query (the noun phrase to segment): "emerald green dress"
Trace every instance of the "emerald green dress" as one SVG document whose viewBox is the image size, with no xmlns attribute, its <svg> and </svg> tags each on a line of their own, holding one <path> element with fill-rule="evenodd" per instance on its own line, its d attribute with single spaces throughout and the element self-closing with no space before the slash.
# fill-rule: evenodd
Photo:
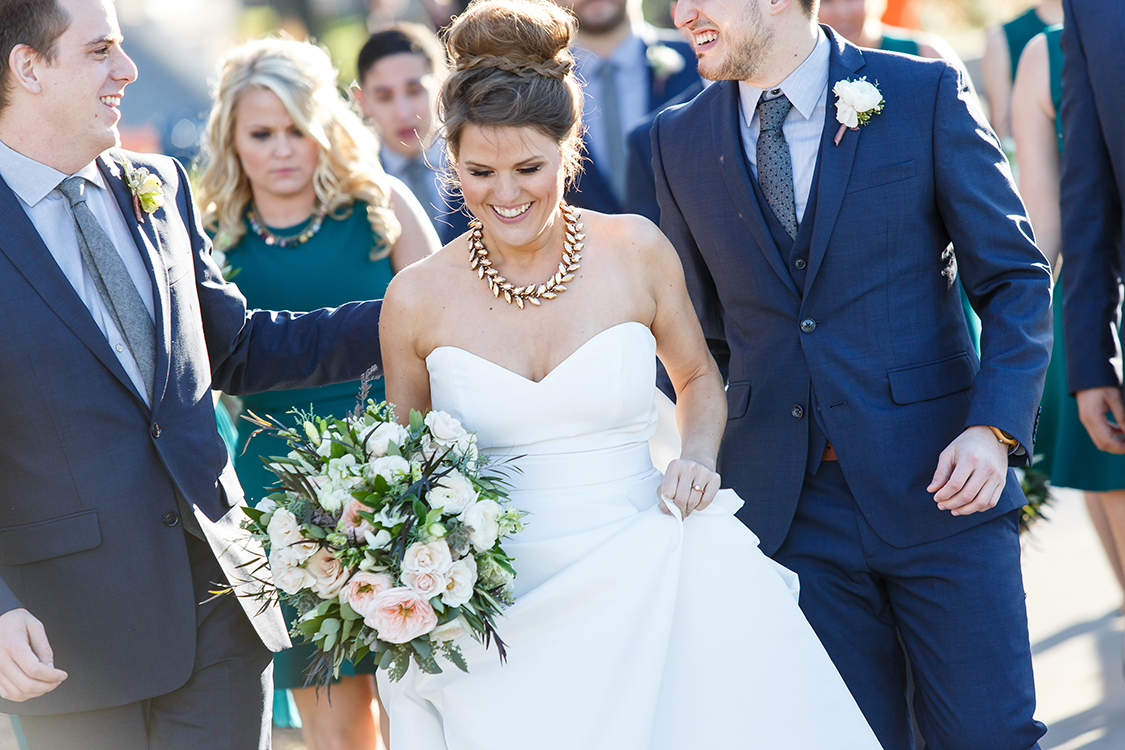
<svg viewBox="0 0 1125 750">
<path fill-rule="evenodd" d="M 885 28 L 879 48 L 884 51 L 920 56 L 920 47 L 917 40 L 907 35 L 890 31 Z M 965 321 L 978 354 L 980 349 L 981 321 L 972 306 L 958 278 L 958 282 Z"/>
<path fill-rule="evenodd" d="M 1034 6 L 1021 15 L 1004 24 L 1002 28 L 1008 45 L 1011 65 L 1010 74 L 1013 81 L 1015 77 L 1022 52 L 1030 40 L 1047 29 L 1047 25 L 1039 18 Z"/>
<path fill-rule="evenodd" d="M 389 258 L 370 261 L 371 249 L 378 243 L 367 217 L 366 204 L 357 202 L 348 217 L 338 220 L 326 216 L 320 230 L 303 244 L 287 248 L 271 245 L 249 230 L 238 244 L 226 251 L 229 264 L 239 271 L 234 280 L 252 309 L 304 311 L 382 297 L 394 273 Z M 273 391 L 242 397 L 244 408 L 261 416 L 270 415 L 285 424 L 291 423 L 290 408 L 311 409 L 321 416 L 342 417 L 355 407 L 360 383 L 352 382 L 316 388 Z M 255 429 L 248 421 L 239 419 L 235 469 L 251 506 L 272 492 L 275 476 L 265 468 L 261 456 L 284 455 L 290 450 L 282 440 L 263 433 L 250 438 Z M 275 687 L 279 689 L 304 687 L 304 671 L 315 651 L 312 645 L 299 645 L 275 656 Z M 374 674 L 375 664 L 367 658 L 356 667 L 346 662 L 341 669 L 341 675 Z M 266 227 L 279 236 L 296 236 L 307 227 L 309 221 L 283 230 Z M 369 397 L 379 402 L 385 397 L 382 379 L 371 382 Z M 370 331 L 373 342 L 378 331 Z"/>
<path fill-rule="evenodd" d="M 1035 450 L 1035 467 L 1047 473 L 1053 486 L 1100 492 L 1125 489 L 1125 456 L 1107 453 L 1096 448 L 1079 418 L 1076 399 L 1070 394 L 1067 384 L 1061 285 L 1056 281 L 1053 305 L 1054 345 L 1045 384 Z M 1062 53 L 1059 43 L 1062 25 L 1050 27 L 1045 33 L 1048 45 L 1052 97 L 1056 111 L 1056 124 L 1060 154 L 1062 149 L 1061 126 L 1058 114 L 1061 109 L 1061 79 Z M 1060 275 L 1066 273 L 1064 237 L 1063 263 Z"/>
</svg>

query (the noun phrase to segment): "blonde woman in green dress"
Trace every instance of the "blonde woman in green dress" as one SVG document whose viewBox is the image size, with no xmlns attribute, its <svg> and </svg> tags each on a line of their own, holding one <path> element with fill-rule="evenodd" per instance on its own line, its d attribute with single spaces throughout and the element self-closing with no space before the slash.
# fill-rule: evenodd
<svg viewBox="0 0 1125 750">
<path fill-rule="evenodd" d="M 282 310 L 304 310 L 336 306 L 354 300 L 380 298 L 394 273 L 437 249 L 439 240 L 424 210 L 403 183 L 385 174 L 378 161 L 378 142 L 338 93 L 336 72 L 324 51 L 311 44 L 277 38 L 249 42 L 229 52 L 222 62 L 208 126 L 206 164 L 198 194 L 207 227 L 237 275 L 234 279 L 252 307 Z M 371 664 L 345 665 L 328 701 L 304 684 L 303 672 L 314 649 L 297 647 L 275 657 L 275 687 L 292 689 L 308 750 L 351 749 L 374 750 L 379 733 Z M 246 408 L 284 420 L 289 409 L 315 407 L 318 414 L 342 416 L 356 404 L 357 382 L 308 390 L 273 391 L 244 399 Z M 254 427 L 243 420 L 240 425 L 236 470 L 252 504 L 270 492 L 273 479 L 259 457 L 286 453 L 285 445 L 271 436 L 250 437 Z M 381 379 L 371 389 L 372 398 L 382 399 Z"/>
</svg>

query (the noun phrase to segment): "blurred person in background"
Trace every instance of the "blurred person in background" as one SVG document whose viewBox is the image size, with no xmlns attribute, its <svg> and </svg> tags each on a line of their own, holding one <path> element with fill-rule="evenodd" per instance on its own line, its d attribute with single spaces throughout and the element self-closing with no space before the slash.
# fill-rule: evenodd
<svg viewBox="0 0 1125 750">
<path fill-rule="evenodd" d="M 1122 553 L 1125 549 L 1125 512 L 1125 485 L 1125 457 L 1097 450 L 1080 419 L 1077 403 L 1067 388 L 1062 288 L 1060 282 L 1064 269 L 1060 206 L 1061 155 L 1063 146 L 1061 121 L 1062 77 L 1061 24 L 1033 38 L 1023 50 L 1013 88 L 1011 115 L 1013 135 L 1020 158 L 1019 185 L 1039 247 L 1056 271 L 1053 310 L 1054 345 L 1047 374 L 1035 449 L 1035 467 L 1048 475 L 1052 486 L 1083 490 L 1089 512 L 1120 586 L 1125 589 Z"/>
<path fill-rule="evenodd" d="M 230 51 L 222 61 L 208 125 L 199 197 L 205 224 L 237 273 L 239 287 L 252 308 L 301 309 L 338 305 L 351 300 L 381 297 L 394 273 L 438 248 L 437 236 L 419 203 L 401 182 L 387 175 L 378 163 L 376 139 L 336 91 L 337 75 L 326 53 L 312 44 L 280 38 L 249 42 Z M 291 689 L 302 721 L 305 742 L 311 750 L 375 747 L 379 733 L 370 660 L 344 666 L 328 702 L 304 686 L 304 670 L 316 649 L 306 644 L 276 656 L 275 687 Z M 319 415 L 342 417 L 355 406 L 359 383 L 352 382 L 317 389 L 276 391 L 244 399 L 245 408 L 287 422 L 289 409 L 313 407 Z M 268 494 L 275 479 L 258 456 L 283 455 L 289 450 L 279 438 L 262 434 L 251 439 L 254 427 L 244 420 L 239 424 L 239 446 L 247 445 L 235 466 L 252 505 Z M 382 380 L 372 383 L 370 398 L 383 399 Z"/>
<path fill-rule="evenodd" d="M 1010 142 L 1012 135 L 1011 110 L 1012 87 L 1021 54 L 1029 41 L 1050 26 L 1063 22 L 1062 0 L 1041 0 L 1017 17 L 1005 23 L 987 29 L 985 51 L 981 62 L 983 83 L 989 107 L 990 122 L 1002 141 Z"/>
<path fill-rule="evenodd" d="M 678 31 L 658 28 L 644 22 L 639 0 L 556 0 L 559 5 L 572 11 L 580 22 L 574 45 L 578 73 L 585 90 L 583 121 L 586 125 L 584 145 L 588 161 L 574 186 L 567 191 L 567 201 L 573 205 L 606 213 L 621 213 L 626 199 L 629 166 L 628 134 L 649 115 L 660 110 L 687 89 L 699 83 L 693 48 Z"/>
<path fill-rule="evenodd" d="M 461 202 L 444 187 L 445 156 L 443 143 L 436 135 L 434 111 L 437 93 L 447 69 L 444 46 L 434 33 L 421 25 L 405 23 L 371 34 L 358 56 L 358 86 L 352 86 L 352 92 L 365 118 L 372 123 L 382 140 L 380 159 L 386 172 L 403 181 L 426 210 L 442 243 L 448 243 L 467 230 L 467 218 L 461 208 Z"/>
<path fill-rule="evenodd" d="M 1080 418 L 1094 444 L 1104 453 L 1125 455 L 1125 408 L 1122 397 L 1121 348 L 1121 296 L 1123 252 L 1122 199 L 1125 194 L 1125 49 L 1125 17 L 1119 0 L 1063 0 L 1065 25 L 1059 41 L 1064 56 L 1061 115 L 1064 145 L 1060 197 L 1065 266 L 1062 280 L 1068 390 L 1076 396 Z M 1125 539 L 1115 532 L 1125 527 L 1125 504 L 1103 495 L 1103 504 L 1119 549 L 1125 546 Z"/>
</svg>

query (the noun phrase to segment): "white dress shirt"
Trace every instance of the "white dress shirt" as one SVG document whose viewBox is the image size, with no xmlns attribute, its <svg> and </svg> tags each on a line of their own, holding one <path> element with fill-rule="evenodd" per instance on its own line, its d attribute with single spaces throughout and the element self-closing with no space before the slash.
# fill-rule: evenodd
<svg viewBox="0 0 1125 750">
<path fill-rule="evenodd" d="M 818 39 L 811 54 L 786 78 L 776 87 L 767 91 L 739 81 L 741 131 L 746 153 L 752 172 L 756 178 L 756 150 L 760 126 L 757 106 L 761 97 L 772 98 L 782 92 L 789 100 L 792 107 L 782 127 L 790 151 L 793 173 L 797 222 L 802 221 L 809 197 L 825 123 L 829 74 L 830 43 L 823 30 L 818 26 Z"/>
<path fill-rule="evenodd" d="M 78 243 L 76 223 L 68 199 L 54 189 L 69 176 L 19 153 L 0 141 L 0 175 L 14 193 L 55 261 L 99 327 L 142 398 L 148 403 L 148 387 L 122 334 L 117 328 L 82 258 Z M 91 163 L 74 174 L 87 179 L 85 194 L 87 203 L 121 257 L 151 317 L 155 320 L 152 281 L 120 208 L 95 163 Z"/>
</svg>

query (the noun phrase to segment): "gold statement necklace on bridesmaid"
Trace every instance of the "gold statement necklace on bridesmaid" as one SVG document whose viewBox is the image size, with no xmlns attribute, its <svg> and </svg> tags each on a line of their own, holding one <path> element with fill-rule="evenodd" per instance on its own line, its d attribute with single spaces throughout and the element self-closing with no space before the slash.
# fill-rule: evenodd
<svg viewBox="0 0 1125 750">
<path fill-rule="evenodd" d="M 578 209 L 561 202 L 559 206 L 565 225 L 564 247 L 561 260 L 554 275 L 544 283 L 538 285 L 516 286 L 507 280 L 493 267 L 488 251 L 483 242 L 482 224 L 476 217 L 470 221 L 469 247 L 470 253 L 470 268 L 478 273 L 478 278 L 485 280 L 495 297 L 502 295 L 508 304 L 514 303 L 523 310 L 525 302 L 538 307 L 543 299 L 549 300 L 566 291 L 566 284 L 574 280 L 574 274 L 580 267 L 581 252 L 584 246 L 585 236 Z"/>
<path fill-rule="evenodd" d="M 256 214 L 256 207 L 252 205 L 247 214 L 247 221 L 251 230 L 261 238 L 267 245 L 285 248 L 295 247 L 305 243 L 312 237 L 318 233 L 322 226 L 327 212 L 327 206 L 323 204 L 318 204 L 313 212 L 311 221 L 306 228 L 297 235 L 289 236 L 277 235 L 260 223 Z"/>
</svg>

